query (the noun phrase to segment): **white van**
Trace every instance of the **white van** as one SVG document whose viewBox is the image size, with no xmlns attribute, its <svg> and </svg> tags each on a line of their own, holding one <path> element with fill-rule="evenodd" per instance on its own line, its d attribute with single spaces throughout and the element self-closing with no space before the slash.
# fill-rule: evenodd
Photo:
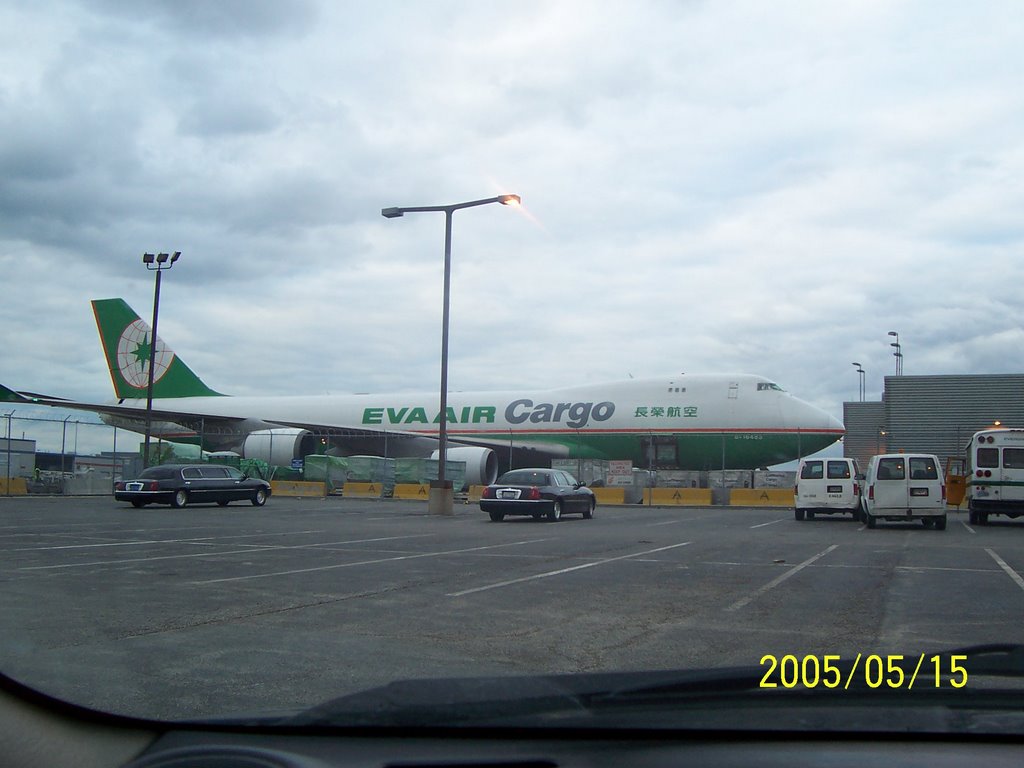
<svg viewBox="0 0 1024 768">
<path fill-rule="evenodd" d="M 939 530 L 946 530 L 946 502 L 945 485 L 938 457 L 932 454 L 908 453 L 875 455 L 870 460 L 865 479 L 865 491 L 862 497 L 863 516 L 868 528 L 874 528 L 877 520 L 901 521 L 920 520 L 927 527 L 933 525 Z"/>
<path fill-rule="evenodd" d="M 856 460 L 847 458 L 802 459 L 798 468 L 794 494 L 795 520 L 813 519 L 816 513 L 834 514 L 839 513 L 850 513 L 855 520 L 859 518 L 861 503 L 861 474 Z"/>
</svg>

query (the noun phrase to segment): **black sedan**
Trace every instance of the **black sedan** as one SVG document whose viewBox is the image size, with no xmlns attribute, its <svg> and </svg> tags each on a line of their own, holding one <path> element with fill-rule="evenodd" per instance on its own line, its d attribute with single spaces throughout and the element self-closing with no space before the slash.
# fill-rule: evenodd
<svg viewBox="0 0 1024 768">
<path fill-rule="evenodd" d="M 230 466 L 210 464 L 188 465 L 168 464 L 147 468 L 140 473 L 137 479 L 116 483 L 114 494 L 116 500 L 129 502 L 137 509 L 151 503 L 168 504 L 178 509 L 190 503 L 216 503 L 223 506 L 232 501 L 247 500 L 256 506 L 263 506 L 271 492 L 270 484 L 264 480 L 250 477 Z"/>
<path fill-rule="evenodd" d="M 492 522 L 502 521 L 506 515 L 528 515 L 538 520 L 545 516 L 550 521 L 558 521 L 564 513 L 580 513 L 586 519 L 592 518 L 596 505 L 595 494 L 567 472 L 544 468 L 512 470 L 504 474 L 493 484 L 486 487 L 479 502 L 481 510 L 488 513 Z"/>
</svg>

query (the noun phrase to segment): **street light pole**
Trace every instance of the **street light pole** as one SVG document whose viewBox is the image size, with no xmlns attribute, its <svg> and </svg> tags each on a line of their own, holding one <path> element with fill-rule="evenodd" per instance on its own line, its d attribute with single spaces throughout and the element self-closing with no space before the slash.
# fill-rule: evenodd
<svg viewBox="0 0 1024 768">
<path fill-rule="evenodd" d="M 154 294 L 153 311 L 149 349 L 146 413 L 146 427 L 144 441 L 143 468 L 148 468 L 150 461 L 150 447 L 152 428 L 152 407 L 157 339 L 157 331 L 161 278 L 163 270 L 170 269 L 180 256 L 180 252 L 175 251 L 173 254 L 161 253 L 155 255 L 151 253 L 144 253 L 143 260 L 147 269 L 156 273 Z"/>
<path fill-rule="evenodd" d="M 438 479 L 431 485 L 429 505 L 431 513 L 453 515 L 453 494 L 451 484 L 446 475 L 447 430 L 448 354 L 452 223 L 454 211 L 461 209 L 495 203 L 506 205 L 519 205 L 522 199 L 517 195 L 507 194 L 495 197 L 442 206 L 394 207 L 382 209 L 381 214 L 386 218 L 401 218 L 405 213 L 422 212 L 443 212 L 445 216 L 445 230 L 442 329 L 440 388 Z"/>
<path fill-rule="evenodd" d="M 903 367 L 902 360 L 903 356 L 901 350 L 901 346 L 899 342 L 899 334 L 895 331 L 889 331 L 887 335 L 895 337 L 895 342 L 890 344 L 890 346 L 895 348 L 894 355 L 896 361 L 895 364 L 895 372 L 897 376 L 902 375 Z"/>
<path fill-rule="evenodd" d="M 859 362 L 854 362 L 851 364 L 855 366 L 859 377 L 859 401 L 863 402 L 866 394 L 865 371 Z"/>
</svg>

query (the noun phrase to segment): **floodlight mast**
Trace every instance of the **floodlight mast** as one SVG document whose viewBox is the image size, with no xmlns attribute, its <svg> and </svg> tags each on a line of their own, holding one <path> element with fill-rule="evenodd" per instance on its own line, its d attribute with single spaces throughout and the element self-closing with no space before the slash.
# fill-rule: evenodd
<svg viewBox="0 0 1024 768">
<path fill-rule="evenodd" d="M 146 426 L 144 442 L 143 468 L 147 468 L 150 464 L 150 447 L 152 428 L 152 407 L 154 380 L 155 361 L 157 341 L 157 331 L 161 277 L 163 271 L 171 268 L 180 256 L 180 252 L 176 251 L 172 254 L 162 252 L 158 254 L 143 253 L 143 262 L 148 270 L 155 272 L 155 282 L 153 312 L 149 350 L 146 413 Z"/>
<path fill-rule="evenodd" d="M 405 213 L 426 212 L 443 212 L 445 216 L 445 231 L 441 361 L 440 402 L 438 440 L 438 479 L 431 483 L 429 505 L 431 513 L 449 515 L 453 514 L 453 488 L 446 475 L 447 429 L 448 355 L 452 221 L 453 215 L 456 210 L 496 203 L 507 205 L 521 205 L 520 195 L 504 194 L 495 197 L 441 206 L 391 207 L 380 210 L 383 217 L 391 219 L 402 217 Z"/>
</svg>

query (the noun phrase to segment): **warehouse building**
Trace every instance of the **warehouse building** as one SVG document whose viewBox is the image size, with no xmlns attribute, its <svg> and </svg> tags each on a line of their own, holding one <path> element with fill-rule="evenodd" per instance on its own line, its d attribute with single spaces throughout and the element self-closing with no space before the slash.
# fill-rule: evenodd
<svg viewBox="0 0 1024 768">
<path fill-rule="evenodd" d="M 974 432 L 994 426 L 1024 427 L 1024 374 L 975 375 L 886 376 L 882 402 L 844 402 L 844 456 L 856 458 L 864 468 L 871 455 L 886 452 L 923 452 L 936 454 L 944 462 L 949 458 L 962 458 L 966 444 Z"/>
</svg>

